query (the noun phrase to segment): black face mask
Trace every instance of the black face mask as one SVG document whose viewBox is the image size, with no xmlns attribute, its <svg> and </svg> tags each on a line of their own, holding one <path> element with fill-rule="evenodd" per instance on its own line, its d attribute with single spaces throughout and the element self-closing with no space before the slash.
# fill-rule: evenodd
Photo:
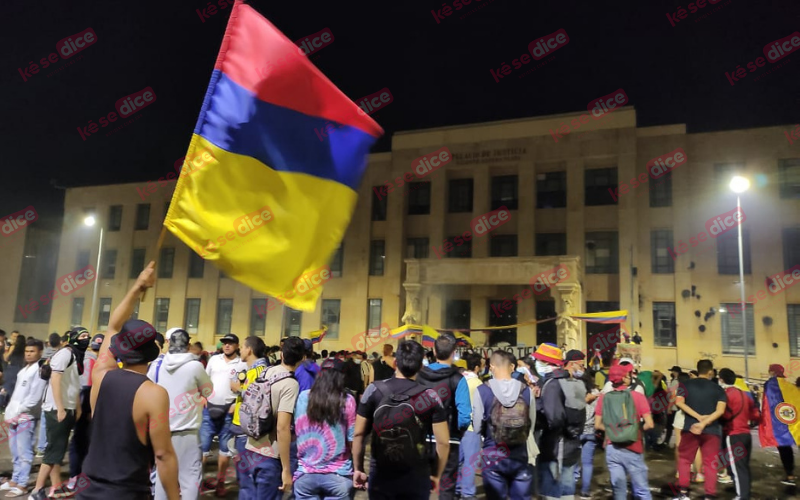
<svg viewBox="0 0 800 500">
<path fill-rule="evenodd" d="M 78 349 L 85 351 L 89 346 L 91 342 L 91 338 L 86 338 L 84 339 L 80 339 L 76 341 L 75 346 Z"/>
</svg>

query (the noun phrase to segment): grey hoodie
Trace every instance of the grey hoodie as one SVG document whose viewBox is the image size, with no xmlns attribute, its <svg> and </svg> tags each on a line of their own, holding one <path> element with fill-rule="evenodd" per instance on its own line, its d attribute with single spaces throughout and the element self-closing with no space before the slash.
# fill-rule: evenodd
<svg viewBox="0 0 800 500">
<path fill-rule="evenodd" d="M 515 404 L 520 393 L 525 387 L 522 383 L 515 379 L 490 379 L 487 383 L 495 398 L 505 407 L 510 407 Z M 531 432 L 528 439 L 527 448 L 527 456 L 529 463 L 535 463 L 535 458 L 539 451 L 534 438 L 534 432 L 536 420 L 536 408 L 535 399 L 531 393 L 530 401 L 529 414 L 531 421 Z M 481 435 L 484 413 L 491 409 L 484 409 L 482 400 L 476 389 L 472 396 L 473 414 L 473 425 L 475 434 L 476 433 Z"/>
<path fill-rule="evenodd" d="M 168 417 L 171 432 L 194 430 L 199 430 L 202 421 L 203 397 L 207 397 L 213 392 L 213 386 L 209 377 L 199 360 L 198 356 L 188 353 L 170 353 L 150 364 L 147 377 L 167 390 L 170 402 L 169 414 L 157 419 L 157 424 L 165 422 Z"/>
</svg>

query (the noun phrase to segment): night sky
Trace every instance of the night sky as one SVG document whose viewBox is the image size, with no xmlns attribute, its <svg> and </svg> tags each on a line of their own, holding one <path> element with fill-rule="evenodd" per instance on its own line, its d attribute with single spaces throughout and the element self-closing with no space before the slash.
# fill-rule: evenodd
<svg viewBox="0 0 800 500">
<path fill-rule="evenodd" d="M 279 1 L 253 0 L 248 2 L 294 41 L 329 28 L 335 41 L 312 55 L 314 63 L 352 100 L 388 87 L 395 100 L 373 116 L 387 132 L 373 151 L 388 151 L 393 132 L 587 110 L 587 102 L 622 88 L 636 109 L 640 126 L 686 123 L 689 132 L 700 132 L 798 123 L 800 57 L 797 53 L 749 73 L 732 86 L 726 76 L 761 56 L 764 45 L 800 31 L 800 0 L 721 0 L 692 12 L 687 0 L 649 1 L 572 1 L 474 0 L 456 12 L 453 1 Z M 231 9 L 215 0 L 216 14 L 198 13 L 210 4 L 191 0 L 156 2 L 14 0 L 4 3 L 1 64 L 2 188 L 0 218 L 32 204 L 44 215 L 61 213 L 64 187 L 149 181 L 166 175 L 186 152 Z M 132 116 L 134 122 L 106 137 L 121 120 L 83 140 L 77 129 L 115 110 L 116 100 L 151 86 L 157 101 Z M 497 82 L 491 73 L 526 53 L 530 42 L 561 29 L 566 30 L 570 42 L 556 51 L 551 62 L 520 78 L 537 63 L 526 64 Z M 98 40 L 70 59 L 61 59 L 23 81 L 21 70 L 54 52 L 58 41 L 92 28 Z M 451 15 L 438 20 L 431 11 L 453 8 Z"/>
</svg>

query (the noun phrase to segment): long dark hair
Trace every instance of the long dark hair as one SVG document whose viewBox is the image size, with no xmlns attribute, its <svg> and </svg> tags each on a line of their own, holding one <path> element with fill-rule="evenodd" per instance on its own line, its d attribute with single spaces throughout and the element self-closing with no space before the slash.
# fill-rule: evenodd
<svg viewBox="0 0 800 500">
<path fill-rule="evenodd" d="M 9 358 L 9 362 L 12 360 L 24 359 L 26 344 L 26 337 L 22 335 L 18 335 L 12 348 L 12 351 Z"/>
<path fill-rule="evenodd" d="M 308 417 L 311 422 L 321 425 L 325 423 L 332 426 L 342 423 L 346 397 L 344 382 L 344 374 L 334 369 L 328 369 L 320 372 L 317 376 L 309 394 L 307 412 Z"/>
</svg>

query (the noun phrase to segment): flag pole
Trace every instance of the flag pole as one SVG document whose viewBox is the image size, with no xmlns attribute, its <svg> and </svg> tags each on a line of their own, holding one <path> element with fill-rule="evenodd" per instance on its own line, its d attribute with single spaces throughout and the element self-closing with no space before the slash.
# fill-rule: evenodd
<svg viewBox="0 0 800 500">
<path fill-rule="evenodd" d="M 158 239 L 156 245 L 154 258 L 151 260 L 158 262 L 157 258 L 160 250 L 164 242 L 167 232 L 166 226 L 162 225 L 161 231 Z M 140 298 L 140 303 L 143 303 L 145 301 L 147 293 L 147 289 L 145 289 Z"/>
</svg>

